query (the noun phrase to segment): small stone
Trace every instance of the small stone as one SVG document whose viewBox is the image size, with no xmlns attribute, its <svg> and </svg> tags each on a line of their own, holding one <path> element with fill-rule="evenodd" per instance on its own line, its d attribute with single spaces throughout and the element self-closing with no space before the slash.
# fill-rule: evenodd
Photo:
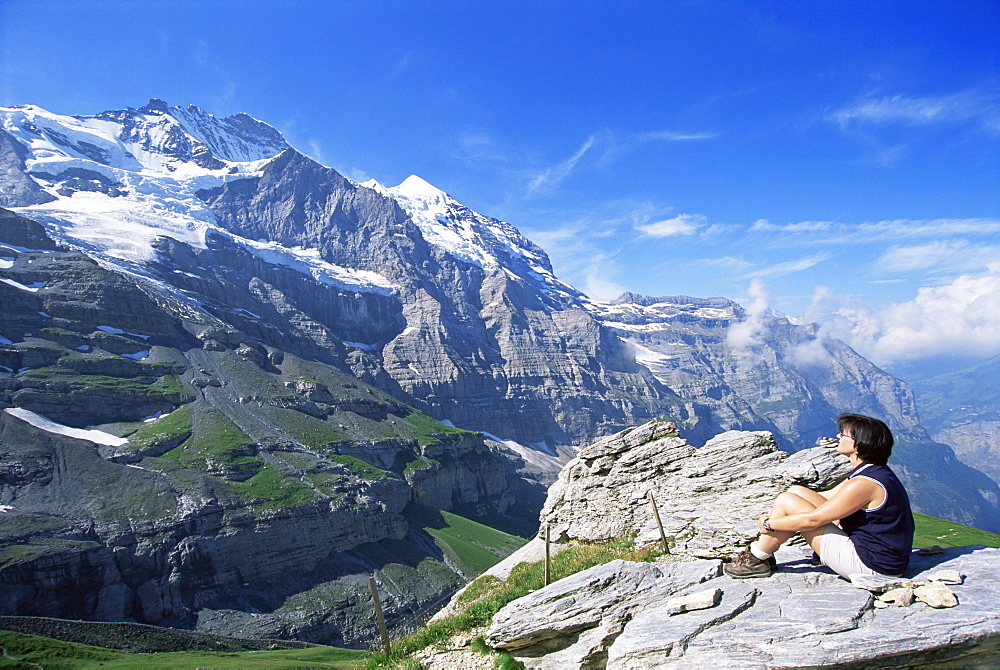
<svg viewBox="0 0 1000 670">
<path fill-rule="evenodd" d="M 943 550 L 943 548 L 937 545 L 933 545 L 929 547 L 916 549 L 919 555 L 932 555 L 941 553 Z"/>
<path fill-rule="evenodd" d="M 927 575 L 928 581 L 952 585 L 959 585 L 963 583 L 965 575 L 957 570 L 942 570 Z"/>
<path fill-rule="evenodd" d="M 666 603 L 666 607 L 671 608 L 678 608 L 679 612 L 684 612 L 705 609 L 716 606 L 721 598 L 722 592 L 721 588 L 714 588 L 670 599 Z"/>
<path fill-rule="evenodd" d="M 914 594 L 917 599 L 927 604 L 933 608 L 944 608 L 957 606 L 958 602 L 953 592 L 945 585 L 939 582 L 931 582 L 915 589 Z"/>
<path fill-rule="evenodd" d="M 882 594 L 892 590 L 907 587 L 914 588 L 916 585 L 910 580 L 897 577 L 892 577 L 880 575 L 869 575 L 856 573 L 850 575 L 850 582 L 857 588 L 867 590 L 875 594 Z"/>
<path fill-rule="evenodd" d="M 886 603 L 894 603 L 898 607 L 906 607 L 912 604 L 914 600 L 914 589 L 909 587 L 900 587 L 888 591 L 881 596 L 879 600 Z"/>
<path fill-rule="evenodd" d="M 873 602 L 873 606 L 877 609 L 884 609 L 890 607 L 890 603 L 883 601 L 879 599 Z"/>
</svg>

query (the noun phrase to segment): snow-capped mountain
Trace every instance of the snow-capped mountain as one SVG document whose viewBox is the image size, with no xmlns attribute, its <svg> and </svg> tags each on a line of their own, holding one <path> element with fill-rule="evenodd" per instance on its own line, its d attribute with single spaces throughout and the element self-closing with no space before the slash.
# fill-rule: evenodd
<svg viewBox="0 0 1000 670">
<path fill-rule="evenodd" d="M 288 147 L 274 129 L 243 114 L 225 119 L 152 101 L 143 108 L 64 117 L 34 107 L 0 108 L 0 207 L 0 246 L 0 516 L 27 550 L 0 568 L 0 605 L 26 615 L 131 620 L 263 637 L 296 636 L 332 644 L 360 644 L 371 637 L 370 612 L 354 588 L 387 564 L 385 540 L 407 557 L 386 582 L 390 620 L 455 589 L 462 578 L 404 511 L 413 502 L 532 533 L 547 481 L 580 444 L 650 419 L 672 420 L 693 445 L 730 428 L 770 430 L 789 452 L 831 433 L 837 412 L 860 411 L 886 417 L 899 438 L 898 463 L 919 511 L 995 528 L 1000 491 L 990 479 L 958 462 L 947 446 L 931 443 L 917 423 L 909 389 L 846 347 L 775 314 L 756 315 L 754 336 L 739 351 L 730 335 L 749 315 L 725 298 L 623 296 L 612 303 L 596 304 L 555 277 L 546 254 L 510 225 L 471 210 L 416 176 L 393 188 L 355 183 Z"/>
<path fill-rule="evenodd" d="M 41 224 L 56 242 L 83 250 L 107 265 L 167 286 L 196 309 L 258 316 L 253 326 L 272 332 L 295 332 L 360 374 L 454 422 L 529 443 L 577 441 L 633 403 L 614 400 L 615 411 L 593 410 L 610 401 L 612 378 L 636 377 L 626 385 L 654 398 L 664 392 L 642 368 L 599 362 L 604 354 L 618 362 L 625 346 L 613 338 L 602 343 L 600 330 L 586 312 L 587 297 L 556 278 L 546 254 L 507 223 L 476 213 L 417 176 L 389 189 L 374 182 L 361 186 L 295 152 L 272 127 L 243 114 L 220 120 L 193 106 L 181 109 L 153 99 L 146 106 L 85 116 L 57 115 L 33 106 L 0 109 L 0 186 L 0 203 Z M 292 271 L 269 283 L 281 292 L 287 307 L 255 290 L 240 302 L 219 278 L 220 266 L 235 263 L 234 253 L 243 260 L 242 277 Z M 553 414 L 531 400 L 541 395 L 558 404 L 580 393 L 568 379 L 584 380 L 607 397 L 591 409 Z M 331 289 L 318 326 L 303 331 L 297 324 L 316 319 L 313 296 L 305 298 L 295 276 Z M 470 378 L 483 400 L 454 403 L 454 390 L 431 392 L 437 385 L 466 387 Z M 555 393 L 536 387 L 538 377 L 558 379 Z M 492 394 L 501 395 L 484 415 L 479 404 Z M 429 347 L 444 354 L 427 356 Z"/>
<path fill-rule="evenodd" d="M 262 260 L 301 272 L 321 282 L 353 290 L 390 292 L 393 284 L 378 274 L 322 262 L 315 250 L 285 247 L 272 242 L 247 239 L 232 235 L 217 225 L 217 219 L 198 193 L 221 187 L 226 182 L 260 175 L 264 165 L 289 147 L 275 129 L 243 113 L 221 120 L 195 107 L 170 107 L 156 99 L 141 108 L 106 112 L 93 116 L 60 116 L 33 106 L 0 109 L 3 130 L 22 147 L 24 172 L 36 182 L 44 201 L 21 208 L 19 212 L 43 224 L 56 241 L 78 247 L 105 259 L 139 265 L 157 260 L 154 245 L 163 236 L 203 250 L 209 232 L 226 237 Z"/>
<path fill-rule="evenodd" d="M 331 363 L 442 420 L 545 450 L 584 442 L 647 418 L 670 418 L 696 442 L 729 428 L 771 429 L 785 449 L 802 448 L 828 432 L 830 417 L 848 409 L 886 416 L 894 427 L 922 440 L 909 390 L 839 342 L 820 341 L 808 326 L 795 326 L 779 315 L 761 315 L 760 333 L 751 347 L 737 352 L 729 334 L 748 314 L 732 300 L 627 296 L 609 304 L 598 304 L 556 278 L 546 254 L 509 224 L 473 211 L 416 175 L 393 187 L 357 183 L 293 150 L 271 126 L 242 114 L 220 120 L 195 107 L 178 108 L 153 99 L 147 106 L 86 116 L 61 116 L 30 106 L 0 109 L 0 203 L 43 225 L 52 238 L 172 295 L 190 310 L 234 328 L 264 344 Z M 0 331 L 12 343 L 20 335 Z"/>
<path fill-rule="evenodd" d="M 245 239 L 224 231 L 200 195 L 231 181 L 260 176 L 263 166 L 289 147 L 274 128 L 245 114 L 219 119 L 194 106 L 174 107 L 154 98 L 143 108 L 104 112 L 93 116 L 63 116 L 30 105 L 0 109 L 3 129 L 24 148 L 24 172 L 38 184 L 43 203 L 29 204 L 21 212 L 44 224 L 57 240 L 115 259 L 141 263 L 155 260 L 154 241 L 161 235 L 203 249 L 208 231 L 226 236 L 263 260 L 295 269 L 318 280 L 354 290 L 384 292 L 394 285 L 377 273 L 322 262 L 315 249 L 284 246 L 273 241 Z M 413 175 L 397 186 L 387 188 L 373 180 L 362 184 L 397 201 L 412 218 L 428 242 L 459 259 L 481 267 L 511 272 L 534 283 L 557 307 L 589 302 L 580 292 L 556 278 L 546 253 L 507 223 L 476 213 L 419 177 Z"/>
<path fill-rule="evenodd" d="M 415 175 L 411 175 L 396 187 L 385 187 L 373 179 L 362 184 L 396 200 L 417 225 L 429 243 L 446 251 L 456 257 L 482 268 L 503 269 L 534 280 L 542 292 L 550 296 L 556 304 L 564 307 L 572 305 L 582 306 L 591 302 L 579 291 L 556 278 L 547 254 L 510 224 L 476 212 L 458 202 L 448 194 Z"/>
</svg>

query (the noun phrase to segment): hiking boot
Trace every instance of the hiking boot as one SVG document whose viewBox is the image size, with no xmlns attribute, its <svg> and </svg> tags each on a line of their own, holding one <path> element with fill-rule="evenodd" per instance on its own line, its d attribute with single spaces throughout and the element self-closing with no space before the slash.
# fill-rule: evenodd
<svg viewBox="0 0 1000 670">
<path fill-rule="evenodd" d="M 748 546 L 744 551 L 737 555 L 732 562 L 724 566 L 724 572 L 731 577 L 739 579 L 748 578 L 759 578 L 770 577 L 777 568 L 777 562 L 773 555 L 763 560 L 755 557 Z"/>
</svg>

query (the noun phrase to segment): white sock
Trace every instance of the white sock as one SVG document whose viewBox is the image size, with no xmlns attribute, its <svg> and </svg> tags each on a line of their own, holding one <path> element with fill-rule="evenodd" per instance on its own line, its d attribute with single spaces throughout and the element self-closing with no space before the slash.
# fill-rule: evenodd
<svg viewBox="0 0 1000 670">
<path fill-rule="evenodd" d="M 773 555 L 771 553 L 762 551 L 759 547 L 758 542 L 754 541 L 750 546 L 750 550 L 753 555 L 760 560 L 765 560 Z"/>
</svg>

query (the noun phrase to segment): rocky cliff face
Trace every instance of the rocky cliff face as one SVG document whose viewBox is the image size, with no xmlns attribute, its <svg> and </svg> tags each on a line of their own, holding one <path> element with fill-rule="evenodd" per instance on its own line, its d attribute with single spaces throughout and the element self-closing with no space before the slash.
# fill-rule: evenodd
<svg viewBox="0 0 1000 670">
<path fill-rule="evenodd" d="M 393 284 L 394 320 L 368 320 L 369 328 L 341 335 L 367 345 L 365 356 L 351 362 L 354 373 L 399 395 L 435 416 L 525 442 L 577 443 L 635 417 L 645 419 L 672 397 L 642 366 L 636 365 L 618 340 L 602 329 L 572 293 L 561 297 L 539 291 L 532 281 L 500 265 L 477 264 L 428 243 L 418 226 L 392 199 L 374 189 L 362 187 L 290 150 L 264 167 L 261 177 L 232 182 L 203 196 L 222 227 L 244 238 L 273 240 L 283 245 L 316 249 L 325 262 L 377 273 Z"/>
<path fill-rule="evenodd" d="M 0 211 L 0 238 L 6 265 L 0 295 L 4 308 L 0 321 L 0 487 L 0 610 L 9 614 L 142 622 L 261 637 L 288 637 L 348 645 L 362 644 L 375 633 L 368 624 L 367 575 L 383 578 L 391 624 L 456 589 L 466 578 L 407 511 L 409 505 L 424 505 L 519 525 L 531 494 L 516 475 L 516 462 L 486 445 L 481 435 L 441 424 L 336 368 L 287 353 L 215 316 L 247 308 L 224 302 L 223 292 L 212 306 L 197 306 L 155 282 L 101 267 L 86 255 L 55 246 L 37 223 Z"/>
</svg>

